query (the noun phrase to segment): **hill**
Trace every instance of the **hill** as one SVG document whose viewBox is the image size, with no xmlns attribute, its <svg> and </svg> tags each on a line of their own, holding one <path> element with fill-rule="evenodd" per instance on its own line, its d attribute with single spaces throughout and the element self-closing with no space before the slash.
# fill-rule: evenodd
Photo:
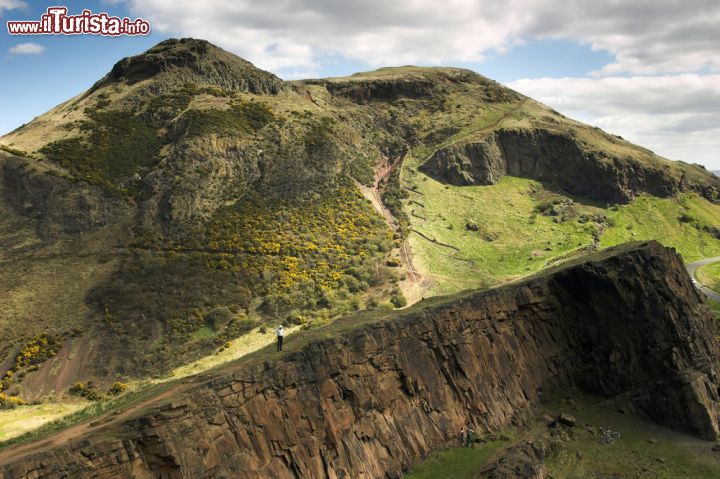
<svg viewBox="0 0 720 479">
<path fill-rule="evenodd" d="M 389 67 L 346 77 L 286 82 L 203 40 L 168 40 L 138 56 L 124 59 L 86 92 L 58 106 L 0 139 L 0 239 L 2 243 L 0 281 L 0 357 L 4 391 L 30 400 L 67 395 L 74 384 L 94 381 L 94 397 L 108 393 L 113 382 L 157 375 L 223 348 L 236 337 L 283 322 L 313 329 L 356 310 L 400 307 L 428 296 L 512 280 L 586 251 L 632 239 L 655 238 L 678 247 L 684 255 L 699 256 L 718 251 L 720 179 L 696 165 L 668 161 L 645 149 L 575 121 L 474 72 L 453 68 Z"/>
<path fill-rule="evenodd" d="M 626 470 L 689 474 L 698 477 L 716 477 L 720 464 L 709 443 L 696 438 L 714 439 L 719 435 L 717 362 L 720 355 L 709 312 L 694 289 L 677 254 L 655 243 L 635 243 L 594 255 L 512 285 L 488 291 L 470 291 L 454 297 L 425 301 L 401 313 L 358 313 L 321 330 L 291 337 L 286 355 L 269 351 L 155 391 L 156 397 L 71 428 L 36 443 L 0 451 L 0 476 L 17 479 L 58 477 L 226 477 L 251 478 L 340 477 L 400 477 L 413 464 L 435 449 L 454 443 L 460 428 L 471 424 L 480 440 L 497 442 L 504 431 L 517 436 L 513 447 L 549 451 L 543 442 L 551 443 L 557 457 L 572 455 L 564 469 L 592 477 L 624 465 Z M 595 431 L 617 416 L 603 412 L 582 425 L 564 413 L 566 425 L 536 427 L 542 439 L 522 440 L 523 427 L 537 423 L 539 406 L 555 394 L 567 397 L 573 386 L 617 401 L 616 405 L 666 426 L 698 437 L 662 434 L 667 443 L 655 447 L 640 443 L 636 434 L 661 429 L 636 420 L 626 443 L 599 449 Z M 520 454 L 512 460 L 512 447 L 497 461 L 505 473 L 488 477 L 534 477 L 527 471 L 542 470 L 543 456 Z M 659 466 L 656 451 L 664 451 L 683 462 Z M 555 459 L 556 471 L 564 461 Z"/>
</svg>

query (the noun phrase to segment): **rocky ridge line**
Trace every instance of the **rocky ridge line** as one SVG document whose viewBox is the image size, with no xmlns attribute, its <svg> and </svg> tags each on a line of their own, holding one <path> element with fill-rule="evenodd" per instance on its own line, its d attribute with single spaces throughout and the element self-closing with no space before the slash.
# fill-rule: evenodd
<svg viewBox="0 0 720 479">
<path fill-rule="evenodd" d="M 717 364 L 720 354 L 711 327 L 712 319 L 674 251 L 653 242 L 615 248 L 514 285 L 425 302 L 393 319 L 375 321 L 329 339 L 315 340 L 275 361 L 255 362 L 200 382 L 171 401 L 164 401 L 134 419 L 110 425 L 80 440 L 22 457 L 0 468 L 0 478 L 96 477 L 177 478 L 211 477 L 276 478 L 317 477 L 396 478 L 428 453 L 451 442 L 462 424 L 472 423 L 479 434 L 525 424 L 544 392 L 574 386 L 598 395 L 627 395 L 636 410 L 658 423 L 711 440 L 720 432 Z"/>
</svg>

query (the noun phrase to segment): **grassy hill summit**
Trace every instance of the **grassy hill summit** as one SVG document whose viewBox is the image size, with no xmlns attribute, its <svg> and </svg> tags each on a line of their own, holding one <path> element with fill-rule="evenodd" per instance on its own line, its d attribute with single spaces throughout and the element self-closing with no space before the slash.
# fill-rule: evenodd
<svg viewBox="0 0 720 479">
<path fill-rule="evenodd" d="M 207 42 L 190 38 L 162 42 L 143 54 L 121 60 L 88 91 L 61 104 L 0 139 L 0 374 L 3 392 L 28 400 L 67 396 L 76 383 L 95 382 L 98 394 L 108 392 L 113 382 L 155 375 L 224 349 L 236 338 L 269 330 L 278 323 L 316 329 L 354 310 L 399 308 L 425 297 L 508 282 L 588 251 L 635 239 L 655 239 L 677 248 L 688 260 L 720 254 L 720 179 L 700 166 L 669 161 L 622 139 L 570 119 L 537 102 L 467 69 L 411 67 L 386 68 L 341 78 L 284 81 Z"/>
</svg>

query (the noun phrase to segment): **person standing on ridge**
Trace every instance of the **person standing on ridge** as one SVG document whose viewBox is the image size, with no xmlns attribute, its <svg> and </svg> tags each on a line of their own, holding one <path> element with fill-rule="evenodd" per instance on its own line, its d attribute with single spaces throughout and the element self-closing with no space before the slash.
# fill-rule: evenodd
<svg viewBox="0 0 720 479">
<path fill-rule="evenodd" d="M 280 352 L 282 351 L 283 339 L 285 334 L 283 325 L 281 323 L 276 330 L 277 340 L 277 351 Z"/>
</svg>

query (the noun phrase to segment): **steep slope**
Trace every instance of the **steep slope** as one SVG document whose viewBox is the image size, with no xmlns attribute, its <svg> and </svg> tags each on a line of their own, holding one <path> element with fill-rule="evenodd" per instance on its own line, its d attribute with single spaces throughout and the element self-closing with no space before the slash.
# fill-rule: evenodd
<svg viewBox="0 0 720 479">
<path fill-rule="evenodd" d="M 650 153 L 619 142 L 615 142 L 629 151 L 627 155 L 615 154 L 608 155 L 608 151 L 599 151 L 577 137 L 577 129 L 559 131 L 557 127 L 534 126 L 530 128 L 501 128 L 478 141 L 465 141 L 449 145 L 438 150 L 422 165 L 421 170 L 455 185 L 486 185 L 493 184 L 506 175 L 535 179 L 570 193 L 601 202 L 614 203 L 627 203 L 640 193 L 647 193 L 660 197 L 674 196 L 683 191 L 696 191 L 711 201 L 716 202 L 720 199 L 720 191 L 717 184 L 710 179 L 710 174 L 698 166 L 681 166 L 664 162 Z M 612 142 L 610 138 L 604 137 L 605 141 Z"/>
<path fill-rule="evenodd" d="M 3 251 L 0 290 L 0 372 L 3 389 L 29 399 L 63 395 L 74 382 L 96 380 L 105 390 L 113 380 L 156 374 L 222 347 L 226 341 L 260 326 L 282 322 L 318 327 L 356 309 L 402 306 L 403 267 L 412 261 L 405 238 L 415 241 L 407 190 L 407 168 L 453 194 L 453 205 L 463 193 L 425 176 L 424 171 L 445 183 L 492 184 L 504 175 L 523 175 L 542 181 L 549 191 L 574 192 L 597 200 L 627 202 L 637 195 L 697 195 L 706 205 L 716 201 L 720 179 L 696 166 L 670 162 L 619 139 L 573 121 L 478 74 L 456 68 L 387 68 L 348 77 L 286 82 L 200 39 L 166 40 L 145 53 L 122 60 L 92 88 L 3 137 L 0 155 L 0 192 L 8 220 L 0 226 L 0 238 L 10 246 Z M 395 234 L 356 189 L 358 182 L 370 187 L 384 164 L 386 171 L 376 188 L 398 226 Z M 532 272 L 524 267 L 480 278 L 462 271 L 468 288 Z M 446 274 L 428 262 L 422 276 L 436 283 Z M 446 252 L 439 260 L 454 267 L 463 256 Z M 719 222 L 710 206 L 699 228 Z M 517 255 L 516 244 L 507 243 L 502 254 Z M 28 360 L 22 358 L 39 343 L 45 346 Z M 598 243 L 591 234 L 582 238 Z"/>
<path fill-rule="evenodd" d="M 629 404 L 639 413 L 670 427 L 713 440 L 720 433 L 717 365 L 720 351 L 713 335 L 710 312 L 701 301 L 675 252 L 654 243 L 635 244 L 599 254 L 519 283 L 494 290 L 476 292 L 419 305 L 404 313 L 365 319 L 367 325 L 352 327 L 360 318 L 337 323 L 335 337 L 291 344 L 292 352 L 271 361 L 263 358 L 199 379 L 134 418 L 116 422 L 98 421 L 87 436 L 40 451 L 29 448 L 1 452 L 4 478 L 53 477 L 60 473 L 77 477 L 399 477 L 411 464 L 452 440 L 461 426 L 470 423 L 480 434 L 527 422 L 542 395 L 574 385 L 599 395 L 625 395 Z"/>
<path fill-rule="evenodd" d="M 0 184 L 3 205 L 18 222 L 25 218 L 23 235 L 32 239 L 3 252 L 3 281 L 1 290 L 3 338 L 0 342 L 1 388 L 29 399 L 64 394 L 73 383 L 94 378 L 110 382 L 123 377 L 154 374 L 223 346 L 226 341 L 268 321 L 321 324 L 338 315 L 382 301 L 394 294 L 397 275 L 383 263 L 392 246 L 391 234 L 354 187 L 348 171 L 360 178 L 371 175 L 373 155 L 358 158 L 357 135 L 273 75 L 201 40 L 169 40 L 138 56 L 123 60 L 88 92 L 57 107 L 2 139 L 9 146 L 0 151 Z M 27 364 L 17 358 L 45 334 L 62 347 L 41 352 Z M 43 297 L 50 291 L 68 306 L 56 310 L 49 299 L 28 303 L 28 298 Z M 9 224 L 3 235 L 17 235 Z"/>
</svg>

